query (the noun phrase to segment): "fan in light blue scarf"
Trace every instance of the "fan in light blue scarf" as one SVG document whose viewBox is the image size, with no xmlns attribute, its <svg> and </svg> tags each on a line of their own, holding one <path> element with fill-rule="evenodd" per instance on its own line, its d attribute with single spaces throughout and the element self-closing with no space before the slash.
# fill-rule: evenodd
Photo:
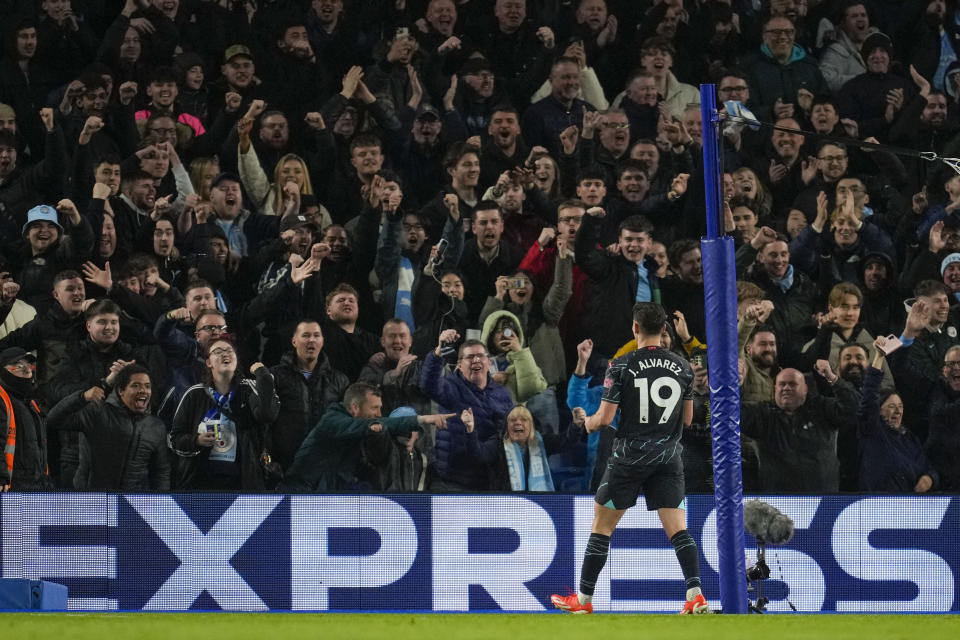
<svg viewBox="0 0 960 640">
<path fill-rule="evenodd" d="M 551 492 L 555 490 L 547 456 L 542 436 L 534 430 L 533 437 L 526 443 L 529 451 L 530 469 L 524 469 L 524 452 L 522 445 L 512 442 L 507 435 L 503 441 L 512 491 L 536 491 Z"/>
</svg>

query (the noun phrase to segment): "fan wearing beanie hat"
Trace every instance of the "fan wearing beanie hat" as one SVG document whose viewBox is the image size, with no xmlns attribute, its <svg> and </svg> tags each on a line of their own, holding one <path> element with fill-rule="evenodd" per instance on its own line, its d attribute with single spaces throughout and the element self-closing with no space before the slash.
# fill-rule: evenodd
<svg viewBox="0 0 960 640">
<path fill-rule="evenodd" d="M 940 270 L 943 282 L 949 289 L 954 298 L 957 299 L 960 292 L 960 252 L 955 252 L 949 254 L 942 260 Z"/>
<path fill-rule="evenodd" d="M 842 117 L 852 119 L 859 122 L 861 138 L 874 136 L 884 139 L 891 124 L 916 92 L 911 82 L 897 73 L 893 73 L 894 49 L 893 44 L 888 36 L 880 32 L 874 32 L 867 37 L 860 48 L 860 53 L 866 67 L 866 72 L 855 77 L 844 84 L 837 95 L 838 104 Z"/>
</svg>

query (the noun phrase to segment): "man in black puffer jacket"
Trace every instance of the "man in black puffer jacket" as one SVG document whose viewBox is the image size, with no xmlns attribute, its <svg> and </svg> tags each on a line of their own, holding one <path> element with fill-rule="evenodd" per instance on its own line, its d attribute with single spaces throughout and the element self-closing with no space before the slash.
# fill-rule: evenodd
<svg viewBox="0 0 960 640">
<path fill-rule="evenodd" d="M 168 491 L 170 487 L 170 465 L 168 456 L 166 427 L 160 419 L 149 414 L 151 391 L 150 372 L 144 367 L 133 363 L 116 373 L 116 391 L 106 398 L 103 389 L 98 386 L 67 396 L 52 408 L 48 416 L 49 429 L 74 430 L 84 432 L 87 447 L 81 448 L 81 469 L 89 455 L 89 476 L 78 479 L 83 488 L 99 491 Z"/>
<path fill-rule="evenodd" d="M 292 340 L 294 350 L 285 354 L 279 364 L 271 368 L 280 405 L 279 415 L 268 432 L 268 448 L 274 460 L 285 470 L 289 468 L 305 437 L 319 422 L 328 408 L 334 403 L 340 401 L 349 383 L 347 376 L 332 367 L 328 358 L 322 351 L 324 343 L 321 327 L 316 321 L 304 320 L 296 326 Z"/>
<path fill-rule="evenodd" d="M 157 345 L 144 345 L 136 348 L 119 340 L 121 311 L 117 304 L 107 298 L 92 304 L 84 314 L 87 336 L 80 341 L 66 344 L 66 352 L 59 373 L 46 387 L 47 406 L 53 406 L 62 399 L 77 392 L 82 392 L 94 386 L 100 386 L 108 396 L 116 380 L 117 372 L 125 366 L 135 362 L 146 367 L 152 372 L 151 377 L 155 402 L 163 397 L 166 385 L 164 378 L 167 367 L 166 359 Z M 80 462 L 80 438 L 76 433 L 67 431 L 60 434 L 60 482 L 62 487 L 71 487 Z M 86 478 L 90 469 L 80 469 L 81 476 Z"/>
</svg>

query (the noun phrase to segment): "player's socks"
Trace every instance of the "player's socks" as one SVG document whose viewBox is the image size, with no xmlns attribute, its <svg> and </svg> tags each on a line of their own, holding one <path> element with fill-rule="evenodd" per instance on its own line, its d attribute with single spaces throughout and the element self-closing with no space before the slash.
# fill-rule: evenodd
<svg viewBox="0 0 960 640">
<path fill-rule="evenodd" d="M 587 543 L 582 567 L 578 599 L 582 605 L 591 600 L 599 573 L 605 565 L 608 556 L 610 537 L 602 534 L 591 533 Z"/>
<path fill-rule="evenodd" d="M 688 600 L 694 598 L 699 594 L 701 585 L 699 574 L 699 565 L 697 547 L 694 540 L 687 530 L 682 530 L 675 534 L 670 540 L 675 550 L 686 583 Z M 696 593 L 690 594 L 696 588 Z"/>
</svg>

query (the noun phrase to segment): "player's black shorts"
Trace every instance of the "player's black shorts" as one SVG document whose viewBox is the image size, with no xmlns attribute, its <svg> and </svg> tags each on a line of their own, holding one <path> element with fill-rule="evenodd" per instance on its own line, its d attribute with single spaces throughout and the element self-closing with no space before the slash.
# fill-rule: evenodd
<svg viewBox="0 0 960 640">
<path fill-rule="evenodd" d="M 609 462 L 595 496 L 595 501 L 602 506 L 618 510 L 627 509 L 636 505 L 639 493 L 643 493 L 648 510 L 652 511 L 661 508 L 684 508 L 685 490 L 683 468 L 680 456 L 675 456 L 669 461 L 656 465 L 628 465 Z"/>
</svg>

